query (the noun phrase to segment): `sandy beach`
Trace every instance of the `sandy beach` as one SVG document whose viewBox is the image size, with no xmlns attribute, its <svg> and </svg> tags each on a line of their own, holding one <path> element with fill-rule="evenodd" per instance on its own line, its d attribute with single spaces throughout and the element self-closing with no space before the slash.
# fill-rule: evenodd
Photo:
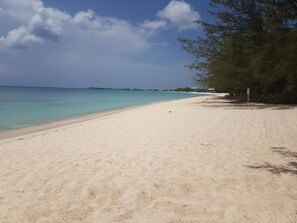
<svg viewBox="0 0 297 223">
<path fill-rule="evenodd" d="M 230 222 L 297 223 L 297 107 L 291 106 L 253 104 L 249 105 L 235 104 L 215 96 L 207 96 L 161 103 L 130 109 L 108 115 L 11 138 L 0 139 L 0 222 L 56 222 L 131 222 L 135 223 L 176 222 Z"/>
</svg>

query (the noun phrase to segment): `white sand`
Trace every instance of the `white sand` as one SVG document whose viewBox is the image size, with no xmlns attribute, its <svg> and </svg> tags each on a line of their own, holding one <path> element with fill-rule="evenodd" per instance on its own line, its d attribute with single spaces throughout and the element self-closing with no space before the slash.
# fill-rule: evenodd
<svg viewBox="0 0 297 223">
<path fill-rule="evenodd" d="M 152 222 L 260 222 L 279 223 L 284 222 L 297 223 L 297 107 L 253 105 L 248 107 L 235 105 L 209 97 L 207 98 L 194 98 L 145 106 L 99 118 L 13 138 L 0 140 L 0 222 Z"/>
</svg>

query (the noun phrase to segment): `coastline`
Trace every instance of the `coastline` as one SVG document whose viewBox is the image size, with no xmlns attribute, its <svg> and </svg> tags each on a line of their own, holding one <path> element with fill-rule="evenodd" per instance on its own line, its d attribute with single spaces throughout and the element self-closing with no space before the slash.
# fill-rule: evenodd
<svg viewBox="0 0 297 223">
<path fill-rule="evenodd" d="M 0 140 L 0 221 L 7 222 L 184 222 L 278 222 L 289 223 L 297 221 L 296 155 L 297 107 L 287 106 L 251 104 L 234 104 L 220 97 L 206 96 L 157 103 L 141 106 L 75 123 L 8 139 Z"/>
<path fill-rule="evenodd" d="M 178 99 L 176 100 L 172 100 L 166 101 L 156 102 L 140 105 L 131 106 L 123 108 L 110 110 L 109 111 L 99 112 L 91 114 L 85 115 L 81 115 L 77 117 L 71 118 L 67 118 L 62 120 L 54 121 L 23 128 L 4 131 L 5 132 L 0 132 L 0 140 L 17 137 L 23 136 L 29 134 L 37 133 L 39 132 L 57 128 L 66 126 L 79 123 L 82 122 L 91 120 L 118 113 L 124 111 L 155 104 L 161 103 L 165 103 L 170 101 L 185 100 L 183 99 Z M 213 94 L 208 96 L 216 95 L 221 95 L 217 93 L 213 93 Z M 187 93 L 193 93 L 191 92 L 184 92 Z M 203 98 L 207 97 L 207 96 L 203 96 Z"/>
<path fill-rule="evenodd" d="M 145 105 L 153 103 L 174 100 L 191 97 L 200 96 L 205 96 L 202 94 L 198 95 L 192 94 L 185 94 L 174 92 L 170 93 L 166 92 L 159 92 L 112 90 L 99 90 L 56 88 L 12 87 L 0 87 L 1 92 L 0 113 L 0 134 L 6 132 L 1 138 L 12 135 L 20 135 L 18 129 L 24 129 L 23 132 L 38 131 L 38 126 L 49 125 L 50 128 L 54 122 L 58 122 L 63 123 L 64 120 L 78 119 L 82 117 L 100 113 L 104 113 L 125 108 Z M 7 134 L 8 130 L 12 133 Z"/>
<path fill-rule="evenodd" d="M 87 115 L 83 115 L 73 118 L 68 118 L 63 120 L 48 122 L 50 123 L 41 124 L 28 127 L 0 132 L 0 140 L 1 140 L 18 137 L 31 134 L 40 132 L 53 129 L 71 125 L 76 124 L 83 122 L 88 121 L 99 118 L 118 113 L 126 110 L 135 109 L 135 108 L 145 106 L 151 104 L 147 104 L 145 105 L 132 106 L 130 107 L 125 108 L 110 110 L 111 111 L 100 112 L 92 114 Z M 150 103 L 153 104 L 155 103 Z"/>
</svg>

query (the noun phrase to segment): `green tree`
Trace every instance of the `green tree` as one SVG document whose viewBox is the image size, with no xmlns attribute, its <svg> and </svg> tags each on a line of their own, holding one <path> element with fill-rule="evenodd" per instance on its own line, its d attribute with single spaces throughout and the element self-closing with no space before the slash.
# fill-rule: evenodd
<svg viewBox="0 0 297 223">
<path fill-rule="evenodd" d="M 217 20 L 212 24 L 201 21 L 197 21 L 203 28 L 205 32 L 205 38 L 199 38 L 192 40 L 180 38 L 182 48 L 196 56 L 196 63 L 187 66 L 190 68 L 198 71 L 198 81 L 203 84 L 214 88 L 220 92 L 228 92 L 234 94 L 239 98 L 245 94 L 247 87 L 251 88 L 253 101 L 258 101 L 272 103 L 297 103 L 297 0 L 212 0 L 210 4 L 212 8 L 210 12 Z"/>
</svg>

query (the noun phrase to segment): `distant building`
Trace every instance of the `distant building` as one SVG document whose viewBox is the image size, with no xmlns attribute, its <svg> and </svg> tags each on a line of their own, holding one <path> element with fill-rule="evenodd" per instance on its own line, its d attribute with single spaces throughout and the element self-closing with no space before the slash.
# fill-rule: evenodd
<svg viewBox="0 0 297 223">
<path fill-rule="evenodd" d="M 215 89 L 213 88 L 208 88 L 207 91 L 210 92 L 215 92 Z"/>
</svg>

